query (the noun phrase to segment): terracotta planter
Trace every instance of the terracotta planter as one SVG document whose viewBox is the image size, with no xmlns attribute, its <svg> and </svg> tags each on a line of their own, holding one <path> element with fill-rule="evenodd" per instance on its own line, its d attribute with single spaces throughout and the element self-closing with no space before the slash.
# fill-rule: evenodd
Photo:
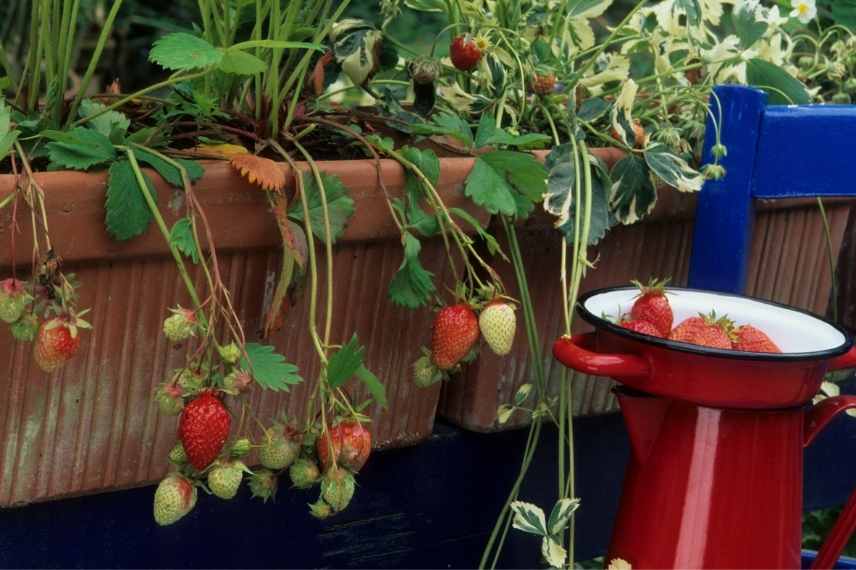
<svg viewBox="0 0 856 570">
<path fill-rule="evenodd" d="M 814 200 L 760 202 L 756 219 L 747 293 L 809 310 L 822 315 L 826 313 L 832 283 L 821 216 Z M 590 271 L 583 282 L 582 292 L 606 286 L 626 284 L 632 279 L 646 280 L 650 276 L 671 276 L 673 285 L 686 284 L 692 240 L 694 197 L 667 191 L 660 193 L 660 202 L 651 217 L 641 224 L 615 228 L 590 254 L 591 259 L 600 258 L 595 269 Z M 496 423 L 496 409 L 502 404 L 511 404 L 518 387 L 530 380 L 528 344 L 521 328 L 509 357 L 499 358 L 483 347 L 477 360 L 460 376 L 445 384 L 440 405 L 440 415 L 460 426 L 482 432 L 513 428 L 528 424 L 528 415 L 517 411 L 502 427 Z M 520 232 L 520 241 L 537 317 L 537 325 L 544 350 L 544 363 L 551 395 L 558 396 L 563 367 L 552 358 L 549 348 L 553 340 L 564 332 L 558 271 L 560 260 L 560 240 L 548 224 L 535 221 Z M 578 416 L 601 414 L 617 410 L 611 382 L 568 371 L 573 393 L 573 413 Z M 849 217 L 850 206 L 846 200 L 828 200 L 826 204 L 830 224 L 834 256 L 838 256 Z M 512 294 L 517 294 L 511 267 L 500 267 L 502 277 Z M 577 319 L 573 332 L 586 332 L 589 327 Z"/>
<path fill-rule="evenodd" d="M 168 307 L 188 301 L 160 234 L 152 227 L 144 236 L 122 244 L 110 240 L 103 228 L 105 175 L 61 172 L 38 175 L 46 191 L 50 233 L 66 270 L 76 272 L 82 284 L 81 306 L 91 306 L 94 331 L 85 335 L 79 356 L 56 374 L 46 376 L 33 364 L 30 345 L 16 344 L 5 328 L 0 334 L 0 451 L 0 507 L 69 495 L 139 485 L 158 480 L 166 470 L 166 456 L 175 439 L 176 420 L 159 414 L 151 395 L 170 369 L 181 365 L 184 354 L 166 343 L 159 329 Z M 320 162 L 321 169 L 341 177 L 356 202 L 356 212 L 335 249 L 336 292 L 333 342 L 345 342 L 354 331 L 368 348 L 367 365 L 386 383 L 389 409 L 371 408 L 373 437 L 378 448 L 419 442 L 431 433 L 441 387 L 420 391 L 412 384 L 410 368 L 420 348 L 430 337 L 431 312 L 397 309 L 387 299 L 387 284 L 402 261 L 398 232 L 390 220 L 373 161 Z M 248 335 L 255 338 L 278 267 L 279 236 L 261 191 L 243 181 L 226 163 L 211 162 L 196 187 L 215 234 L 224 280 L 231 290 Z M 306 329 L 306 302 L 293 307 L 284 327 L 270 340 L 289 360 L 297 364 L 305 380 L 318 374 Z M 300 418 L 308 392 L 306 382 L 285 395 L 256 392 L 251 396 L 263 420 L 285 412 L 292 418 Z M 473 162 L 469 158 L 443 159 L 439 190 L 448 204 L 468 208 L 460 187 Z M 422 262 L 438 276 L 438 289 L 446 278 L 445 255 L 441 241 L 425 243 Z M 382 174 L 388 189 L 397 194 L 403 188 L 404 174 L 398 163 L 382 160 Z M 23 215 L 15 253 L 21 268 L 28 268 L 31 250 Z M 162 206 L 168 203 L 172 191 L 154 174 Z M 0 198 L 11 192 L 14 182 L 11 176 L 0 176 Z M 10 209 L 0 216 L 0 234 L 8 241 Z M 0 276 L 10 273 L 8 248 L 0 256 Z"/>
</svg>

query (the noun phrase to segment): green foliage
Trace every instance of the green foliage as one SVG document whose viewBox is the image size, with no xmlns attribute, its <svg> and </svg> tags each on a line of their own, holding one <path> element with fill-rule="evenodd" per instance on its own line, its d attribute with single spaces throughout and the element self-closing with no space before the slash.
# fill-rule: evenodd
<svg viewBox="0 0 856 570">
<path fill-rule="evenodd" d="M 358 341 L 356 334 L 353 334 L 350 340 L 332 355 L 329 360 L 327 370 L 327 380 L 332 389 L 340 387 L 353 377 L 357 370 L 362 366 L 365 353 L 365 348 Z"/>
<path fill-rule="evenodd" d="M 746 63 L 746 71 L 747 83 L 765 90 L 768 94 L 768 104 L 809 104 L 811 100 L 804 84 L 790 75 L 782 68 L 772 63 L 754 57 Z"/>
<path fill-rule="evenodd" d="M 112 142 L 116 144 L 121 144 L 124 140 L 127 132 L 130 126 L 130 121 L 123 113 L 113 110 L 102 113 L 87 123 L 88 127 L 97 131 L 106 137 Z M 98 102 L 86 99 L 81 102 L 79 110 L 79 114 L 81 118 L 91 116 L 104 110 L 106 106 Z"/>
<path fill-rule="evenodd" d="M 130 162 L 123 159 L 113 163 L 109 170 L 105 205 L 106 215 L 105 223 L 108 233 L 115 239 L 121 241 L 128 240 L 144 233 L 148 227 L 153 217 L 150 209 L 142 193 Z M 153 200 L 157 203 L 157 194 L 149 178 L 143 172 L 143 177 L 149 193 Z"/>
<path fill-rule="evenodd" d="M 168 70 L 180 71 L 207 68 L 219 64 L 223 58 L 223 52 L 214 47 L 207 41 L 197 36 L 182 32 L 169 34 L 155 41 L 149 56 L 149 60 Z"/>
<path fill-rule="evenodd" d="M 9 108 L 4 101 L 0 100 L 0 162 L 4 159 L 11 149 L 21 132 L 11 128 L 11 113 Z"/>
<path fill-rule="evenodd" d="M 198 264 L 200 257 L 199 250 L 193 234 L 191 219 L 185 217 L 178 220 L 173 226 L 170 232 L 169 243 L 185 256 L 191 259 L 194 264 Z"/>
<path fill-rule="evenodd" d="M 146 164 L 156 170 L 161 177 L 171 185 L 178 188 L 183 188 L 180 170 L 157 155 L 143 148 L 135 147 L 134 152 L 137 159 L 141 162 Z M 174 159 L 177 163 L 181 164 L 187 173 L 189 180 L 193 182 L 204 176 L 204 169 L 195 161 L 184 159 Z"/>
<path fill-rule="evenodd" d="M 102 165 L 116 158 L 116 151 L 109 138 L 96 130 L 84 127 L 78 127 L 64 132 L 52 131 L 47 131 L 42 134 L 52 141 L 46 144 L 50 161 L 50 168 L 57 169 L 88 170 L 92 167 Z"/>
<path fill-rule="evenodd" d="M 505 215 L 523 217 L 527 216 L 531 210 L 531 203 L 540 200 L 546 190 L 547 171 L 532 155 L 511 151 L 500 150 L 483 154 L 476 159 L 474 166 L 467 178 L 465 186 L 465 194 L 492 214 L 500 213 Z"/>
<path fill-rule="evenodd" d="M 652 172 L 668 185 L 682 192 L 696 192 L 700 190 L 704 182 L 703 175 L 688 165 L 686 161 L 671 152 L 666 145 L 657 143 L 648 147 L 644 153 L 645 161 Z"/>
<path fill-rule="evenodd" d="M 436 216 L 426 211 L 422 206 L 424 196 L 423 181 L 413 172 L 407 169 L 406 174 L 404 203 L 399 199 L 393 199 L 393 205 L 405 221 L 405 225 L 426 237 L 434 236 L 439 230 L 439 226 Z M 412 147 L 405 147 L 401 149 L 401 154 L 409 161 L 436 187 L 440 173 L 440 163 L 434 152 L 429 149 L 423 150 Z"/>
<path fill-rule="evenodd" d="M 354 203 L 342 181 L 336 176 L 322 172 L 320 177 L 324 187 L 331 229 L 331 235 L 333 243 L 337 240 L 354 211 Z M 308 201 L 308 207 L 313 234 L 322 241 L 326 240 L 323 210 L 320 191 L 314 176 L 311 172 L 304 172 L 302 176 L 303 180 L 303 190 Z M 295 200 L 288 212 L 288 216 L 300 222 L 304 221 L 304 213 L 300 200 Z"/>
<path fill-rule="evenodd" d="M 289 386 L 298 384 L 304 380 L 299 376 L 297 366 L 287 362 L 284 356 L 276 352 L 273 346 L 256 343 L 246 343 L 246 355 L 241 358 L 239 365 L 242 369 L 250 370 L 255 381 L 264 389 L 272 391 L 288 391 Z"/>
<path fill-rule="evenodd" d="M 628 155 L 616 163 L 611 174 L 614 181 L 610 190 L 609 197 L 610 208 L 618 221 L 625 225 L 632 224 L 648 215 L 655 206 L 657 198 L 656 190 L 648 174 L 648 170 L 644 161 L 635 155 Z"/>
<path fill-rule="evenodd" d="M 245 75 L 250 75 L 264 72 L 267 68 L 265 62 L 257 57 L 244 51 L 233 49 L 225 51 L 219 65 L 219 69 L 226 73 Z"/>
<path fill-rule="evenodd" d="M 402 237 L 404 249 L 404 259 L 399 269 L 389 285 L 389 297 L 394 304 L 413 309 L 423 306 L 428 303 L 436 289 L 433 280 L 433 274 L 423 268 L 419 259 L 421 244 L 418 239 L 409 232 L 405 232 Z"/>
</svg>

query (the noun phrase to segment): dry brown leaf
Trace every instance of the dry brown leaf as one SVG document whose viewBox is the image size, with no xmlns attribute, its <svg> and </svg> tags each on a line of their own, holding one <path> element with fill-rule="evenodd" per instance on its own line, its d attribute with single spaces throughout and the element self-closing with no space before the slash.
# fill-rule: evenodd
<svg viewBox="0 0 856 570">
<path fill-rule="evenodd" d="M 220 144 L 202 144 L 197 146 L 192 150 L 196 153 L 218 158 L 229 159 L 235 156 L 249 154 L 249 150 L 240 145 L 225 143 Z"/>
<path fill-rule="evenodd" d="M 251 183 L 255 184 L 268 191 L 280 191 L 285 187 L 286 181 L 285 172 L 277 163 L 270 159 L 249 154 L 243 154 L 241 155 L 233 156 L 230 161 L 231 165 L 238 171 Z"/>
<path fill-rule="evenodd" d="M 295 263 L 301 274 L 305 266 L 307 250 L 306 245 L 306 238 L 301 227 L 287 218 L 287 201 L 284 195 L 276 191 L 273 195 L 272 210 L 281 234 L 283 249 L 282 265 L 276 288 L 264 319 L 264 338 L 268 338 L 272 333 L 282 328 L 289 307 L 286 298 L 295 274 Z"/>
</svg>

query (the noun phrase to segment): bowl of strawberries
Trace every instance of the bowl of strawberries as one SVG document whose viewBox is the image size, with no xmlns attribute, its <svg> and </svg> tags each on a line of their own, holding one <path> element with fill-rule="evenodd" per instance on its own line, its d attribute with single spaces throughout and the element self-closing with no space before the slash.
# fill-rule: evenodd
<svg viewBox="0 0 856 570">
<path fill-rule="evenodd" d="M 628 386 L 649 393 L 716 407 L 769 408 L 796 406 L 809 402 L 816 393 L 827 370 L 856 366 L 853 341 L 843 329 L 808 312 L 770 301 L 717 292 L 666 286 L 665 281 L 652 281 L 646 285 L 607 288 L 589 292 L 578 300 L 579 316 L 594 327 L 594 333 L 559 338 L 554 345 L 554 356 L 565 365 L 584 373 L 611 377 Z"/>
</svg>

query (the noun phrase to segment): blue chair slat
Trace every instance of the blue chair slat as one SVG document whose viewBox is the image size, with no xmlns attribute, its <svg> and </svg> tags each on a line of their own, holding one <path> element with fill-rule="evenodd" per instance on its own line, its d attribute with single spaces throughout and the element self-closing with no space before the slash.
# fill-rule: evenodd
<svg viewBox="0 0 856 570">
<path fill-rule="evenodd" d="M 715 89 L 715 96 L 711 100 L 710 109 L 721 126 L 721 141 L 727 146 L 728 154 L 721 161 L 727 172 L 727 176 L 718 181 L 708 181 L 699 196 L 697 207 L 688 282 L 691 287 L 741 294 L 745 288 L 753 215 L 752 186 L 755 175 L 755 160 L 767 97 L 765 93 L 759 90 L 733 86 L 722 86 Z M 715 142 L 715 130 L 713 119 L 708 116 L 703 158 L 705 163 L 712 162 L 711 150 Z"/>
</svg>

